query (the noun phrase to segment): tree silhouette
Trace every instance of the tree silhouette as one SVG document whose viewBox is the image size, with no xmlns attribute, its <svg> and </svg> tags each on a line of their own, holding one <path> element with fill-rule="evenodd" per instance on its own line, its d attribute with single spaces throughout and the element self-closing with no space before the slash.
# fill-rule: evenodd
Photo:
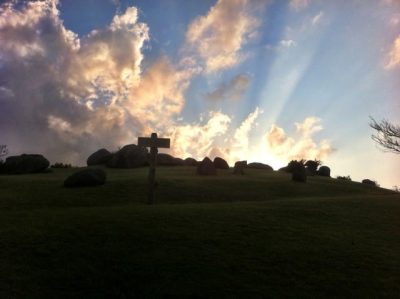
<svg viewBox="0 0 400 299">
<path fill-rule="evenodd" d="M 2 157 L 6 156 L 8 154 L 8 150 L 6 145 L 0 145 L 0 162 L 2 159 Z"/>
<path fill-rule="evenodd" d="M 370 127 L 376 130 L 376 134 L 371 136 L 372 139 L 383 148 L 384 151 L 400 154 L 400 126 L 395 125 L 384 119 L 378 123 L 374 118 L 370 117 L 371 121 L 370 123 Z"/>
</svg>

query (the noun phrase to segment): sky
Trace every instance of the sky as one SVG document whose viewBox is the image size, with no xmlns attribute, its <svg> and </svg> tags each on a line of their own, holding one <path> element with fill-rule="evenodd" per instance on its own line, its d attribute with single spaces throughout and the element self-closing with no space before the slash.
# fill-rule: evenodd
<svg viewBox="0 0 400 299">
<path fill-rule="evenodd" d="M 171 137 L 171 148 L 165 151 L 180 158 L 224 157 L 231 165 L 238 160 L 264 162 L 277 169 L 294 159 L 318 159 L 331 168 L 331 176 L 350 175 L 353 180 L 372 179 L 388 189 L 400 184 L 400 156 L 382 151 L 371 139 L 370 116 L 378 120 L 385 119 L 400 125 L 400 0 L 342 0 L 334 1 L 312 0 L 180 0 L 174 1 L 96 0 L 78 1 L 72 0 L 2 1 L 0 6 L 0 144 L 6 144 L 11 155 L 25 153 L 42 153 L 51 161 L 84 165 L 88 155 L 100 148 L 115 151 L 127 144 L 137 143 L 137 137 L 157 132 L 159 137 Z"/>
</svg>

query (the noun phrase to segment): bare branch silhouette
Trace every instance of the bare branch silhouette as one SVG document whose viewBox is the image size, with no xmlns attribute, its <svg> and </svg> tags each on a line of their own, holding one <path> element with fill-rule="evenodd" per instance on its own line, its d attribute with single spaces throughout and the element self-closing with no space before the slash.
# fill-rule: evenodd
<svg viewBox="0 0 400 299">
<path fill-rule="evenodd" d="M 383 148 L 384 151 L 393 153 L 400 154 L 400 126 L 395 125 L 384 119 L 378 123 L 374 118 L 370 117 L 371 121 L 369 125 L 372 128 L 376 130 L 376 134 L 371 136 L 372 139 Z"/>
</svg>

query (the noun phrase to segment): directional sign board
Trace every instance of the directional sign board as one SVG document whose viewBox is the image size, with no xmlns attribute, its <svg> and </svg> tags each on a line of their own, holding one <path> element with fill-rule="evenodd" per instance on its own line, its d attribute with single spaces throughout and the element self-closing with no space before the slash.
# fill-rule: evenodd
<svg viewBox="0 0 400 299">
<path fill-rule="evenodd" d="M 157 138 L 149 137 L 151 138 L 145 137 L 139 137 L 138 140 L 138 145 L 142 147 L 147 147 L 166 148 L 170 148 L 170 139 L 168 138 Z"/>
</svg>

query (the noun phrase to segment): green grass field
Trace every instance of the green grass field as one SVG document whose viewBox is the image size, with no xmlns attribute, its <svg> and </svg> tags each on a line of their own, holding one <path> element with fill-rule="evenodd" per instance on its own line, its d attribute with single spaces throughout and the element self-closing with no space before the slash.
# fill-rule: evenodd
<svg viewBox="0 0 400 299">
<path fill-rule="evenodd" d="M 289 174 L 248 169 L 245 176 L 233 176 L 230 171 L 220 171 L 217 177 L 200 177 L 194 175 L 194 167 L 159 167 L 157 174 L 159 184 L 155 206 L 146 205 L 147 169 L 121 170 L 107 170 L 108 178 L 106 185 L 93 188 L 67 189 L 62 187 L 63 180 L 75 169 L 59 169 L 47 174 L 11 176 L 0 176 L 0 298 L 359 298 L 400 298 L 400 195 L 393 192 L 356 183 L 320 177 L 310 177 L 307 184 L 291 182 Z"/>
</svg>

